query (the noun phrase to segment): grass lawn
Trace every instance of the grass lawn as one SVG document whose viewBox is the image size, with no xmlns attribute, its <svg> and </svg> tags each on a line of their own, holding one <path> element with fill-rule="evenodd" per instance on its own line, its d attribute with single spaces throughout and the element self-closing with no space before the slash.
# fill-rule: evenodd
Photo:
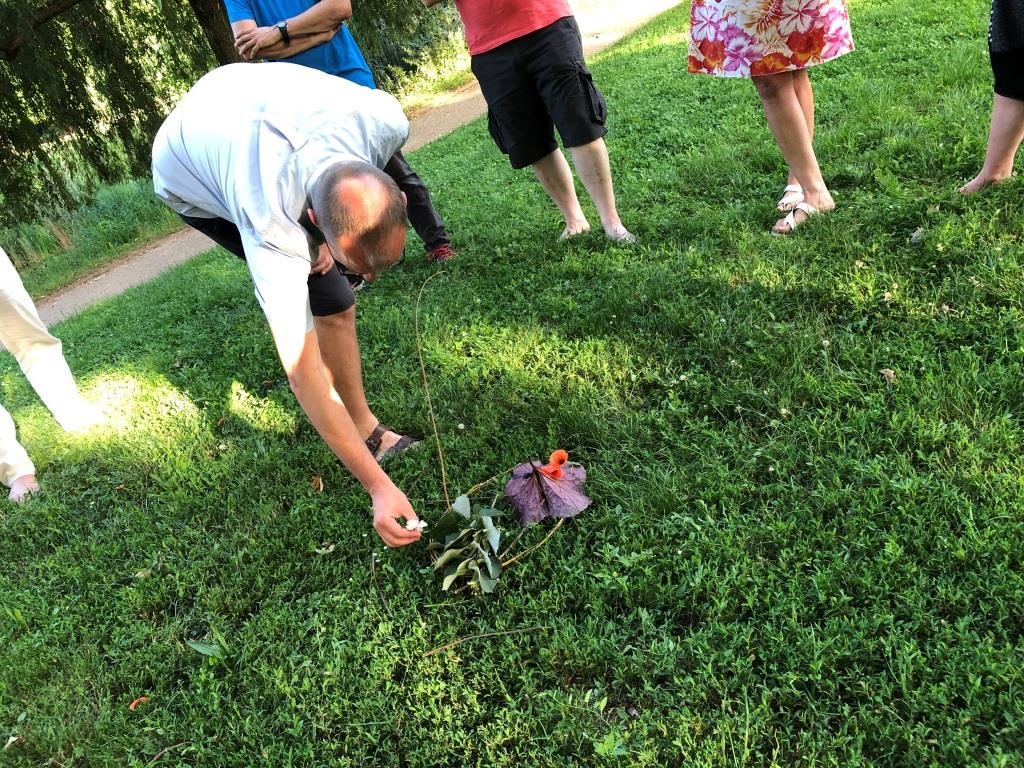
<svg viewBox="0 0 1024 768">
<path fill-rule="evenodd" d="M 92 202 L 75 211 L 54 210 L 50 218 L 41 222 L 22 223 L 10 228 L 0 228 L 0 243 L 16 265 L 27 291 L 36 299 L 64 287 L 125 255 L 126 251 L 181 228 L 182 220 L 153 196 L 151 179 L 142 179 L 100 187 Z"/>
<path fill-rule="evenodd" d="M 62 435 L 9 360 L 0 363 L 3 398 L 38 465 L 45 492 L 25 505 L 0 510 L 0 723 L 16 740 L 2 756 L 13 766 L 608 766 L 1015 766 L 1024 764 L 1024 311 L 1024 187 L 1019 179 L 968 200 L 955 192 L 983 158 L 992 88 L 985 47 L 988 3 L 851 0 L 858 52 L 815 70 L 819 156 L 840 208 L 787 239 L 767 235 L 785 174 L 750 83 L 685 76 L 686 6 L 672 12 L 591 62 L 611 109 L 609 141 L 623 217 L 643 242 L 633 249 L 608 246 L 599 236 L 559 245 L 557 216 L 530 174 L 510 172 L 478 121 L 414 155 L 463 254 L 423 291 L 421 342 L 453 494 L 560 446 L 588 468 L 595 505 L 503 575 L 493 596 L 443 593 L 422 548 L 386 551 L 370 528 L 368 501 L 307 424 L 286 384 L 242 266 L 219 250 L 56 327 L 86 392 L 113 410 L 111 429 L 78 439 Z M 367 389 L 381 419 L 423 435 L 431 429 L 417 361 L 414 309 L 421 282 L 433 272 L 412 243 L 408 261 L 359 297 Z M 429 521 L 444 511 L 439 463 L 430 448 L 393 462 L 389 471 Z"/>
</svg>

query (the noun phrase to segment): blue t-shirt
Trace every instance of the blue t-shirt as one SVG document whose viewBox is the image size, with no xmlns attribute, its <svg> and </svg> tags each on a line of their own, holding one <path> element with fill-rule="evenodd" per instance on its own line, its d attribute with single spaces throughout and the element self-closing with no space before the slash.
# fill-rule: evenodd
<svg viewBox="0 0 1024 768">
<path fill-rule="evenodd" d="M 277 59 L 313 68 L 341 77 L 369 88 L 376 88 L 372 73 L 347 26 L 343 24 L 331 40 L 290 57 Z M 281 21 L 295 16 L 309 9 L 312 4 L 309 0 L 224 0 L 229 21 L 233 23 L 244 20 L 254 20 L 258 26 L 273 26 Z"/>
</svg>

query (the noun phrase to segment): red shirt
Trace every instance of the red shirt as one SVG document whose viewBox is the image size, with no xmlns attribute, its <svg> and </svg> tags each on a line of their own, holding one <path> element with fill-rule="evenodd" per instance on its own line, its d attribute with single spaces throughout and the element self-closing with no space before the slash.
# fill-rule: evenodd
<svg viewBox="0 0 1024 768">
<path fill-rule="evenodd" d="M 466 30 L 467 43 L 471 54 L 475 55 L 487 52 L 503 44 L 545 27 L 562 18 L 573 15 L 567 0 L 455 0 L 459 12 Z"/>
</svg>

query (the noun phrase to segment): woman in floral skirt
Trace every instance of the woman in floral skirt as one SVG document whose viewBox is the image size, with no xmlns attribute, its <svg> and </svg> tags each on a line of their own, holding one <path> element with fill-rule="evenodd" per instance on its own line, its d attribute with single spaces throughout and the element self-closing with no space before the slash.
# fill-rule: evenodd
<svg viewBox="0 0 1024 768">
<path fill-rule="evenodd" d="M 989 137 L 984 165 L 979 174 L 959 190 L 965 194 L 971 194 L 988 185 L 1000 182 L 1011 175 L 1015 155 L 1024 137 L 1024 0 L 994 0 L 992 5 L 989 38 L 989 54 L 995 82 Z"/>
<path fill-rule="evenodd" d="M 756 87 L 770 128 L 789 169 L 787 184 L 776 209 L 788 214 L 774 225 L 772 231 L 777 234 L 790 234 L 813 214 L 834 209 L 835 204 L 822 176 L 813 148 L 814 120 L 814 98 L 807 70 L 810 66 L 834 59 L 854 49 L 845 0 L 692 0 L 688 71 L 724 77 L 751 77 Z"/>
</svg>

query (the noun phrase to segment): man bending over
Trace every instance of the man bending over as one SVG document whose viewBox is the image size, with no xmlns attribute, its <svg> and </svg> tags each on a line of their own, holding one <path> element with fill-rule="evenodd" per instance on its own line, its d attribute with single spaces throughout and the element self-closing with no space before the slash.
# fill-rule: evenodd
<svg viewBox="0 0 1024 768">
<path fill-rule="evenodd" d="M 409 125 L 394 97 L 300 65 L 276 64 L 232 64 L 214 70 L 199 80 L 166 119 L 153 142 L 153 175 L 156 194 L 184 220 L 222 246 L 245 259 L 292 390 L 319 435 L 372 497 L 374 527 L 387 546 L 403 546 L 420 538 L 419 530 L 405 530 L 395 518 L 418 519 L 410 503 L 378 464 L 386 455 L 403 450 L 414 441 L 382 426 L 370 410 L 363 388 L 353 294 L 341 267 L 370 281 L 401 258 L 406 238 L 405 196 L 381 169 L 406 139 Z"/>
</svg>

